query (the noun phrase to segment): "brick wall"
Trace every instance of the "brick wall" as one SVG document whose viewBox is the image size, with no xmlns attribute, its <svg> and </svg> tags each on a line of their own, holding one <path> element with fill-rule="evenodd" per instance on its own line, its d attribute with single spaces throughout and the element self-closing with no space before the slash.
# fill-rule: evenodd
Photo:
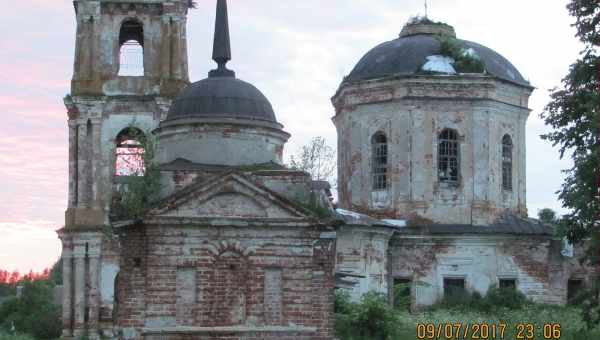
<svg viewBox="0 0 600 340">
<path fill-rule="evenodd" d="M 159 337 L 165 339 L 302 339 L 320 340 L 332 339 L 334 330 L 333 301 L 333 257 L 336 239 L 320 239 L 321 231 L 314 227 L 276 228 L 191 227 L 169 226 L 149 226 L 145 231 L 135 230 L 127 231 L 122 239 L 123 253 L 118 283 L 118 325 L 123 328 L 124 337 L 135 339 L 154 339 L 148 330 L 178 330 L 178 334 Z M 221 333 L 209 334 L 209 328 L 217 328 Z M 239 329 L 230 333 L 225 332 L 226 326 Z M 184 326 L 195 328 L 186 333 Z"/>
</svg>

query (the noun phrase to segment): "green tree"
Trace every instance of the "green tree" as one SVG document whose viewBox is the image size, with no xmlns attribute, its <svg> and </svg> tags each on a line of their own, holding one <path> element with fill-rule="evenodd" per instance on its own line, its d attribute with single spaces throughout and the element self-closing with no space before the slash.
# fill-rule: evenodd
<svg viewBox="0 0 600 340">
<path fill-rule="evenodd" d="M 598 155 L 599 142 L 598 137 L 598 110 L 600 103 L 598 80 L 599 61 L 597 46 L 600 42 L 600 3 L 596 0 L 572 0 L 567 7 L 570 13 L 576 19 L 577 37 L 585 44 L 579 59 L 572 64 L 568 74 L 562 81 L 562 87 L 551 90 L 551 101 L 540 116 L 553 130 L 541 137 L 559 147 L 561 159 L 567 155 L 573 160 L 573 167 L 564 171 L 566 177 L 558 194 L 562 204 L 571 211 L 564 215 L 561 221 L 565 226 L 565 234 L 572 243 L 579 242 L 595 234 L 596 224 L 598 219 L 599 205 L 597 197 L 597 176 L 599 168 Z"/>
<path fill-rule="evenodd" d="M 556 212 L 553 210 L 549 208 L 544 208 L 538 211 L 538 219 L 542 222 L 547 224 L 554 225 L 558 222 L 558 218 Z"/>
<path fill-rule="evenodd" d="M 337 160 L 335 151 L 332 147 L 328 145 L 324 137 L 314 137 L 309 144 L 302 147 L 296 155 L 292 155 L 290 159 L 290 166 L 291 168 L 307 172 L 311 175 L 313 180 L 319 180 L 328 181 L 335 188 L 335 176 Z"/>
<path fill-rule="evenodd" d="M 57 285 L 62 285 L 62 275 L 63 261 L 61 257 L 52 267 L 50 271 L 49 278 L 50 281 Z"/>
<path fill-rule="evenodd" d="M 126 178 L 126 186 L 120 191 L 119 195 L 115 195 L 115 200 L 111 214 L 114 219 L 118 220 L 139 219 L 157 201 L 161 187 L 160 182 L 160 171 L 158 163 L 155 158 L 155 154 L 158 146 L 155 136 L 149 131 L 143 132 L 135 127 L 135 122 L 132 122 L 127 133 L 133 140 L 137 141 L 144 151 L 142 156 L 144 166 L 143 173 L 134 173 Z"/>
<path fill-rule="evenodd" d="M 19 283 L 23 285 L 23 294 L 21 298 L 13 298 L 3 303 L 0 307 L 0 328 L 11 332 L 13 325 L 17 332 L 30 334 L 37 339 L 54 339 L 59 337 L 61 333 L 60 308 L 53 303 L 54 285 L 50 280 L 38 280 L 36 281 L 24 280 Z"/>
</svg>

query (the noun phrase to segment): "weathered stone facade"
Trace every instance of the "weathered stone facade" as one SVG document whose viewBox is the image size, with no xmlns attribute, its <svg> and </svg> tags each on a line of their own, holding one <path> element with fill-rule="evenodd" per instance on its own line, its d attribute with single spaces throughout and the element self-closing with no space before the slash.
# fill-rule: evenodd
<svg viewBox="0 0 600 340">
<path fill-rule="evenodd" d="M 63 336 L 71 339 L 87 334 L 90 338 L 139 339 L 285 339 L 330 340 L 334 337 L 333 312 L 334 266 L 336 230 L 308 208 L 317 204 L 332 212 L 332 207 L 326 192 L 305 173 L 286 169 L 281 165 L 284 145 L 289 136 L 276 121 L 268 102 L 256 88 L 235 78 L 233 72 L 224 69 L 224 58 L 228 60 L 228 37 L 215 43 L 216 59 L 220 67 L 202 84 L 210 84 L 205 92 L 196 93 L 193 85 L 189 98 L 179 94 L 188 86 L 186 37 L 185 26 L 189 2 L 185 0 L 157 1 L 153 0 L 107 1 L 75 1 L 78 26 L 75 68 L 71 92 L 64 100 L 68 110 L 70 133 L 69 202 L 64 228 L 58 232 L 63 244 Z M 160 170 L 159 202 L 141 216 L 128 219 L 114 212 L 135 173 L 119 173 L 118 148 L 136 148 L 140 146 L 122 137 L 131 129 L 141 132 L 145 141 L 154 133 L 157 142 L 156 157 Z M 138 76 L 120 76 L 121 49 L 128 40 L 135 40 L 143 49 L 143 74 Z M 217 34 L 223 33 L 227 18 L 225 1 L 219 0 Z M 220 107 L 195 103 L 206 99 L 210 102 L 228 101 Z M 254 116 L 256 106 L 265 111 L 264 117 Z M 181 107 L 174 109 L 172 103 L 178 98 Z M 208 114 L 198 114 L 197 108 L 209 110 Z M 235 112 L 218 111 L 234 107 Z M 209 86 L 219 83 L 218 91 Z M 197 106 L 185 106 L 189 100 Z"/>
<path fill-rule="evenodd" d="M 345 78 L 332 100 L 337 113 L 333 119 L 338 133 L 338 154 L 339 204 L 349 224 L 365 224 L 361 227 L 343 227 L 338 230 L 336 271 L 339 287 L 347 288 L 355 299 L 371 290 L 393 294 L 393 283 L 411 283 L 411 308 L 417 309 L 439 302 L 445 293 L 445 283 L 462 285 L 467 291 L 485 293 L 492 286 L 513 285 L 534 301 L 549 303 L 567 303 L 569 281 L 587 284 L 593 273 L 591 268 L 580 265 L 581 247 L 576 247 L 574 255 L 554 234 L 553 228 L 527 218 L 525 162 L 526 121 L 529 115 L 528 100 L 533 88 L 505 58 L 481 45 L 458 39 L 450 26 L 426 22 L 406 24 L 398 39 L 381 44 L 365 55 L 349 76 Z M 440 54 L 447 41 L 463 48 L 463 53 L 482 63 L 483 73 L 462 73 L 455 70 L 456 61 Z M 455 162 L 454 178 L 445 173 L 442 162 Z M 457 139 L 448 141 L 444 131 L 453 131 Z M 427 65 L 433 59 L 447 64 Z M 376 221 L 354 211 L 383 219 Z"/>
<path fill-rule="evenodd" d="M 481 45 L 463 41 L 470 56 L 479 53 L 486 69 L 483 73 L 420 72 L 427 56 L 440 48 L 432 34 L 455 36 L 450 26 L 407 25 L 399 40 L 384 44 L 370 52 L 344 80 L 334 99 L 339 155 L 339 210 L 330 203 L 327 184 L 313 181 L 308 174 L 282 166 L 283 147 L 290 136 L 277 121 L 270 103 L 254 86 L 238 79 L 225 65 L 231 58 L 225 0 L 219 0 L 213 57 L 219 66 L 207 78 L 190 85 L 187 72 L 186 17 L 190 3 L 186 0 L 76 0 L 77 46 L 71 93 L 65 99 L 69 120 L 69 200 L 64 227 L 58 233 L 63 245 L 63 337 L 69 339 L 80 337 L 123 339 L 332 340 L 334 336 L 334 287 L 348 289 L 356 300 L 367 291 L 390 293 L 395 282 L 410 282 L 413 309 L 437 303 L 444 294 L 446 280 L 462 283 L 467 290 L 485 293 L 491 285 L 512 284 L 538 302 L 565 303 L 570 279 L 586 281 L 593 271 L 577 262 L 581 249 L 572 254 L 554 235 L 551 227 L 526 218 L 525 177 L 525 131 L 531 87 L 508 61 Z M 159 199 L 141 215 L 125 217 L 114 213 L 136 172 L 118 172 L 118 149 L 136 150 L 141 144 L 123 138 L 131 128 L 142 133 L 145 140 L 156 137 L 160 188 L 155 193 Z M 122 46 L 133 39 L 142 50 L 143 75 L 120 76 Z"/>
<path fill-rule="evenodd" d="M 483 225 L 491 223 L 503 212 L 509 211 L 526 216 L 525 195 L 525 126 L 529 111 L 527 104 L 531 88 L 517 86 L 489 76 L 469 75 L 443 76 L 418 75 L 396 77 L 374 81 L 344 84 L 334 98 L 337 113 L 334 119 L 338 132 L 340 190 L 340 203 L 343 207 L 391 218 L 408 218 L 419 216 L 441 223 L 453 223 Z M 439 182 L 437 173 L 438 133 L 448 128 L 458 131 L 460 154 L 460 179 L 457 185 Z M 373 190 L 372 176 L 371 139 L 378 132 L 383 132 L 388 138 L 389 186 L 384 189 Z M 501 142 L 504 135 L 510 135 L 514 143 L 512 190 L 502 190 L 502 175 Z"/>
</svg>

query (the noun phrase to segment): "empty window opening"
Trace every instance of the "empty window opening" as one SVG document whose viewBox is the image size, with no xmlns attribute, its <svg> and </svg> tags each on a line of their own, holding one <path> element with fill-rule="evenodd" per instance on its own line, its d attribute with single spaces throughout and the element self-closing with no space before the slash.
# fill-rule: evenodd
<svg viewBox="0 0 600 340">
<path fill-rule="evenodd" d="M 373 188 L 375 190 L 385 190 L 388 186 L 388 149 L 387 138 L 384 133 L 379 132 L 374 135 L 372 139 L 372 166 Z"/>
<path fill-rule="evenodd" d="M 145 135 L 139 129 L 131 128 L 127 128 L 120 133 L 117 137 L 116 153 L 115 174 L 117 176 L 143 176 L 145 172 L 144 153 L 143 141 L 145 140 Z"/>
<path fill-rule="evenodd" d="M 512 171 L 513 145 L 511 137 L 509 135 L 505 135 L 502 139 L 502 188 L 505 190 L 512 190 Z"/>
<path fill-rule="evenodd" d="M 516 279 L 499 279 L 499 288 L 503 289 L 505 288 L 516 289 Z"/>
<path fill-rule="evenodd" d="M 411 303 L 411 279 L 407 278 L 395 278 L 393 283 L 394 305 L 395 308 L 400 309 L 409 310 Z"/>
<path fill-rule="evenodd" d="M 438 178 L 440 182 L 445 182 L 454 184 L 458 184 L 459 178 L 459 153 L 458 134 L 455 130 L 449 129 L 445 129 L 438 135 Z"/>
<path fill-rule="evenodd" d="M 466 292 L 465 287 L 465 279 L 463 278 L 444 278 L 444 296 L 458 296 L 463 294 Z"/>
<path fill-rule="evenodd" d="M 119 38 L 120 51 L 119 58 L 119 76 L 144 76 L 144 47 L 143 27 L 141 23 L 133 20 L 130 20 L 123 23 L 120 33 Z"/>
<path fill-rule="evenodd" d="M 584 289 L 584 284 L 583 280 L 579 279 L 570 279 L 569 281 L 568 279 L 567 292 L 567 302 L 570 303 L 574 303 L 575 301 L 583 291 Z"/>
</svg>

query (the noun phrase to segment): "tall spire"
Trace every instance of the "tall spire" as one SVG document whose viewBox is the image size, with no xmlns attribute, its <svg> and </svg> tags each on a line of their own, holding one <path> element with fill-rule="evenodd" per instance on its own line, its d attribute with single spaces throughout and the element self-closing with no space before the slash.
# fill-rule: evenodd
<svg viewBox="0 0 600 340">
<path fill-rule="evenodd" d="M 231 60 L 231 53 L 229 29 L 228 21 L 227 4 L 226 0 L 217 0 L 217 5 L 215 25 L 215 30 L 213 50 L 213 59 L 218 65 L 218 69 L 209 72 L 209 77 L 235 77 L 235 72 L 226 68 L 227 62 Z"/>
</svg>

